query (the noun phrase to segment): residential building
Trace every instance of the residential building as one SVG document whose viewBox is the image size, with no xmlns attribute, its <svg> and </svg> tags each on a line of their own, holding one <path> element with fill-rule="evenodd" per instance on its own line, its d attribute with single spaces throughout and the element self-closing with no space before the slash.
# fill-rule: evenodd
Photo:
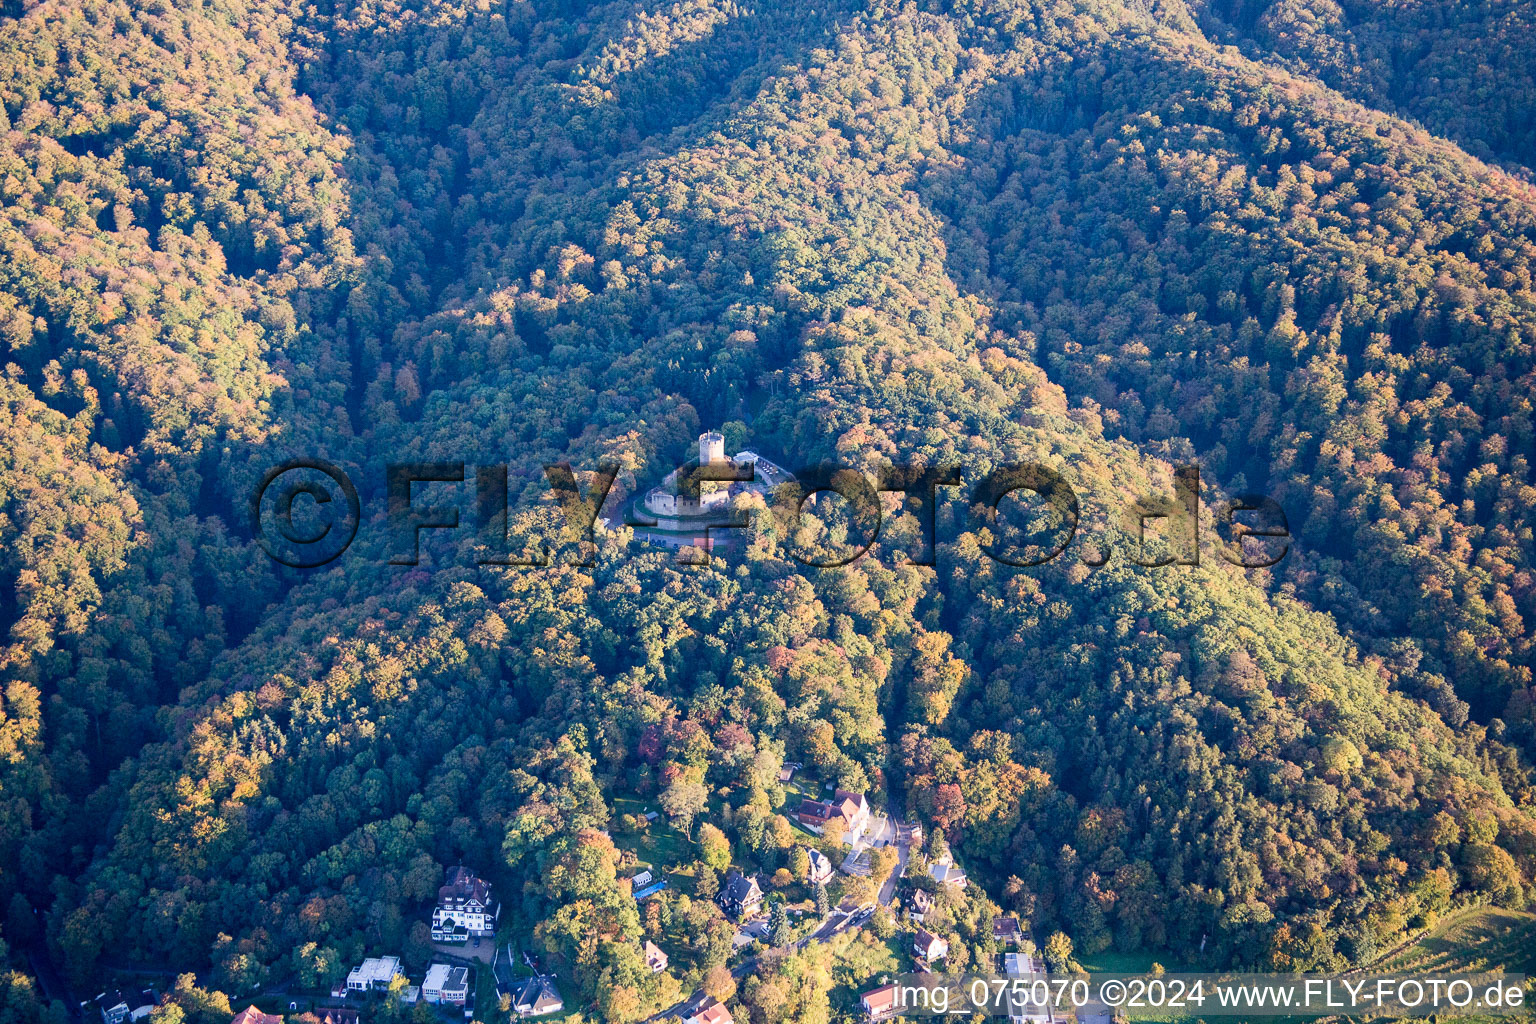
<svg viewBox="0 0 1536 1024">
<path fill-rule="evenodd" d="M 964 870 L 956 864 L 951 853 L 947 852 L 940 857 L 931 862 L 929 866 L 929 873 L 938 883 L 963 888 L 968 884 L 968 879 Z"/>
<path fill-rule="evenodd" d="M 1043 987 L 1034 985 L 1021 985 L 1007 987 L 1007 1007 L 1010 1024 L 1051 1024 L 1060 1019 L 1054 1015 L 1048 994 Z M 1042 961 L 1034 955 L 1025 953 L 1008 953 L 1003 956 L 1004 974 L 1012 976 L 1043 974 L 1045 969 Z"/>
<path fill-rule="evenodd" d="M 280 1016 L 263 1013 L 252 1004 L 232 1018 L 231 1024 L 283 1024 Z"/>
<path fill-rule="evenodd" d="M 431 921 L 432 940 L 436 942 L 466 942 L 470 937 L 479 938 L 493 936 L 501 905 L 492 892 L 492 886 L 462 866 L 449 869 L 445 883 L 439 890 Z"/>
<path fill-rule="evenodd" d="M 354 1009 L 336 1008 L 323 1008 L 313 1011 L 318 1015 L 320 1024 L 360 1024 L 360 1012 Z"/>
<path fill-rule="evenodd" d="M 836 811 L 832 803 L 804 798 L 797 809 L 796 816 L 801 823 L 819 833 L 830 819 L 836 815 Z"/>
<path fill-rule="evenodd" d="M 122 993 L 116 990 L 112 990 L 98 995 L 95 1000 L 104 1024 L 122 1024 L 129 1019 L 130 1008 Z"/>
<path fill-rule="evenodd" d="M 1011 916 L 999 916 L 994 918 L 992 928 L 994 943 L 999 946 L 1016 945 L 1022 940 L 1022 931 L 1018 918 Z"/>
<path fill-rule="evenodd" d="M 158 995 L 151 989 L 139 990 L 111 990 L 98 995 L 95 1000 L 104 1024 L 122 1024 L 147 1018 L 158 1002 Z"/>
<path fill-rule="evenodd" d="M 367 958 L 349 973 L 346 986 L 348 992 L 365 992 L 388 989 L 394 979 L 402 974 L 398 957 L 389 956 L 378 958 Z"/>
<path fill-rule="evenodd" d="M 947 956 L 949 948 L 948 941 L 924 929 L 918 929 L 914 936 L 912 950 L 914 956 L 932 963 Z"/>
<path fill-rule="evenodd" d="M 869 1022 L 882 1021 L 897 1015 L 899 1011 L 899 994 L 897 985 L 890 984 L 864 993 L 860 996 L 860 1004 Z"/>
<path fill-rule="evenodd" d="M 809 883 L 813 885 L 824 884 L 830 880 L 834 873 L 834 867 L 830 859 L 815 848 L 807 847 L 809 860 L 808 877 Z"/>
<path fill-rule="evenodd" d="M 644 943 L 643 952 L 646 965 L 653 973 L 659 973 L 667 968 L 668 962 L 668 955 L 652 942 L 648 940 Z"/>
<path fill-rule="evenodd" d="M 1003 965 L 1004 973 L 1011 976 L 1041 974 L 1046 973 L 1044 961 L 1036 954 L 1017 952 L 1003 954 Z"/>
<path fill-rule="evenodd" d="M 468 997 L 469 975 L 468 968 L 435 963 L 429 967 L 421 988 L 421 996 L 427 1003 L 442 1004 L 464 1005 Z"/>
<path fill-rule="evenodd" d="M 670 885 L 666 878 L 655 879 L 651 871 L 647 870 L 639 873 L 630 879 L 631 887 L 631 894 L 637 902 L 641 902 L 659 893 Z"/>
<path fill-rule="evenodd" d="M 724 1004 L 712 999 L 707 1001 L 706 1005 L 695 1011 L 693 1015 L 685 1019 L 684 1024 L 734 1024 L 734 1018 Z"/>
<path fill-rule="evenodd" d="M 1011 987 L 1005 991 L 1008 1005 L 1008 1016 L 1010 1024 L 1054 1024 L 1058 1019 L 1054 1014 L 1048 999 L 1036 998 L 1044 995 L 1044 989 L 1037 986 L 1029 985 L 1015 988 Z"/>
<path fill-rule="evenodd" d="M 924 889 L 918 888 L 913 891 L 909 901 L 909 912 L 912 918 L 919 922 L 923 921 L 927 912 L 932 908 L 932 895 Z"/>
<path fill-rule="evenodd" d="M 744 921 L 754 916 L 763 898 L 763 894 L 755 878 L 733 871 L 728 877 L 719 894 L 719 903 L 724 910 L 739 921 Z"/>
<path fill-rule="evenodd" d="M 513 1010 L 521 1016 L 541 1016 L 563 1010 L 563 999 L 552 976 L 541 975 L 529 979 L 518 988 L 513 999 Z"/>
<path fill-rule="evenodd" d="M 832 818 L 841 818 L 844 824 L 844 836 L 850 842 L 859 836 L 870 823 L 870 807 L 864 795 L 844 790 L 837 790 L 832 801 L 803 800 L 797 811 L 797 816 L 802 824 L 818 832 L 823 831 Z"/>
</svg>

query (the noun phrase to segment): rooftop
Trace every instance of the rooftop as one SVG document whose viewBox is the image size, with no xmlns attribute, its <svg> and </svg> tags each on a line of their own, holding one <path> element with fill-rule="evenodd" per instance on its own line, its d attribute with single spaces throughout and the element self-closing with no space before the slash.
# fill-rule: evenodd
<svg viewBox="0 0 1536 1024">
<path fill-rule="evenodd" d="M 715 1002 L 708 1006 L 698 1011 L 691 1020 L 696 1021 L 700 1024 L 734 1024 L 734 1019 L 723 1003 Z"/>
<path fill-rule="evenodd" d="M 388 984 L 399 971 L 399 957 L 387 956 L 378 958 L 368 958 L 350 972 L 348 978 L 349 983 Z"/>
<path fill-rule="evenodd" d="M 434 963 L 429 967 L 422 987 L 429 990 L 454 992 L 467 990 L 468 980 L 467 968 Z"/>
<path fill-rule="evenodd" d="M 461 865 L 449 869 L 445 883 L 438 891 L 438 904 L 445 904 L 473 900 L 483 905 L 491 898 L 491 885 Z"/>
<path fill-rule="evenodd" d="M 761 891 L 755 879 L 738 873 L 731 875 L 722 891 L 724 898 L 737 901 L 742 901 L 754 895 L 761 895 Z"/>
<path fill-rule="evenodd" d="M 280 1016 L 265 1014 L 252 1004 L 239 1013 L 231 1020 L 231 1024 L 281 1024 Z"/>
<path fill-rule="evenodd" d="M 894 1009 L 897 1003 L 897 987 L 894 983 L 865 992 L 861 996 L 861 1001 L 867 1010 L 873 1014 L 882 1014 Z"/>
<path fill-rule="evenodd" d="M 556 1011 L 563 1006 L 563 999 L 550 976 L 537 976 L 527 980 L 518 991 L 514 999 L 514 1006 L 521 1012 L 537 1014 Z"/>
</svg>

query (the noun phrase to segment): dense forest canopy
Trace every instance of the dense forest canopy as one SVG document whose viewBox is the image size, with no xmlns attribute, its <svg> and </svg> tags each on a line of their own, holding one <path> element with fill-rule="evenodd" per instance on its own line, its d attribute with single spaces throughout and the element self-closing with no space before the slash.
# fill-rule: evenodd
<svg viewBox="0 0 1536 1024">
<path fill-rule="evenodd" d="M 23 0 L 0 13 L 0 887 L 5 892 L 0 1019 L 30 1020 L 45 1002 L 25 951 L 43 951 L 80 993 L 109 971 L 150 963 L 180 971 L 175 1013 L 210 1022 L 270 979 L 328 988 L 365 954 L 430 958 L 422 916 L 450 864 L 476 864 L 507 898 L 502 928 L 556 959 L 592 1019 L 638 1021 L 726 962 L 730 937 L 710 900 L 678 895 L 638 908 L 621 881 L 635 798 L 683 820 L 703 896 L 725 864 L 792 865 L 780 772 L 787 761 L 923 825 L 929 857 L 951 848 L 980 886 L 937 918 L 978 959 L 1002 911 L 1083 951 L 1171 951 L 1186 962 L 1290 971 L 1358 966 L 1456 906 L 1528 904 L 1536 875 L 1536 602 L 1532 534 L 1536 320 L 1536 83 L 1530 2 L 1334 0 L 774 0 Z M 610 511 L 687 458 L 699 432 L 722 425 L 730 441 L 793 464 L 963 466 L 967 487 L 938 489 L 936 565 L 911 565 L 919 523 L 896 513 L 867 559 L 815 570 L 796 554 L 844 547 L 863 527 L 831 500 L 793 523 L 752 501 L 737 551 L 695 566 L 612 528 L 584 566 L 542 468 L 618 466 Z M 1200 464 L 1208 533 L 1223 496 L 1262 491 L 1282 503 L 1295 537 L 1275 569 L 1132 565 L 1122 509 Z M 548 568 L 481 567 L 475 530 L 427 531 L 418 566 L 389 565 L 385 464 L 437 460 L 508 465 L 514 544 L 552 547 Z M 249 533 L 245 504 L 263 472 L 294 454 L 348 466 L 363 495 L 363 528 L 342 558 L 314 570 L 276 565 Z M 1082 500 L 1083 540 L 1050 565 L 1017 570 L 987 555 L 1031 507 L 971 508 L 969 484 L 1002 464 L 1036 461 L 1062 471 Z M 758 1024 L 827 1019 L 827 990 L 895 967 L 852 933 L 825 947 L 766 957 L 735 994 Z M 662 934 L 685 936 L 670 971 L 652 975 L 640 948 Z M 467 511 L 471 486 L 430 485 Z"/>
</svg>

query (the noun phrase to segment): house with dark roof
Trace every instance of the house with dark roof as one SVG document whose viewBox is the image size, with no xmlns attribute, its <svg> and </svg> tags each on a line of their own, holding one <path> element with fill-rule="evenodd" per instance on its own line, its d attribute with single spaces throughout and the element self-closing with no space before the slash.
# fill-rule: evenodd
<svg viewBox="0 0 1536 1024">
<path fill-rule="evenodd" d="M 125 1024 L 147 1018 L 159 1001 L 158 995 L 151 989 L 139 990 L 112 990 L 99 994 L 95 1001 L 104 1024 Z"/>
<path fill-rule="evenodd" d="M 914 936 L 912 948 L 913 955 L 930 963 L 940 960 L 947 956 L 949 948 L 948 941 L 924 929 L 918 929 Z"/>
<path fill-rule="evenodd" d="M 1022 940 L 1022 931 L 1018 918 L 1011 916 L 999 916 L 993 919 L 992 931 L 994 942 L 997 946 L 1016 945 Z"/>
<path fill-rule="evenodd" d="M 966 872 L 955 861 L 951 853 L 946 852 L 941 856 L 935 859 L 930 863 L 928 873 L 934 880 L 942 885 L 949 885 L 964 889 L 968 884 L 968 878 Z"/>
<path fill-rule="evenodd" d="M 831 860 L 814 847 L 807 847 L 808 857 L 808 869 L 807 880 L 811 885 L 823 884 L 827 882 L 833 877 L 834 867 Z"/>
<path fill-rule="evenodd" d="M 733 871 L 719 893 L 719 903 L 725 912 L 739 921 L 744 921 L 754 916 L 763 898 L 763 894 L 755 878 Z"/>
<path fill-rule="evenodd" d="M 1064 1019 L 1056 1015 L 1048 994 L 1043 987 L 1031 985 L 1008 985 L 1005 990 L 1005 1002 L 1010 1024 L 1054 1024 Z M 1004 973 L 1012 977 L 1044 974 L 1044 964 L 1037 957 L 1024 953 L 1006 953 L 1003 958 Z"/>
<path fill-rule="evenodd" d="M 438 890 L 438 898 L 431 917 L 431 937 L 434 942 L 456 943 L 493 935 L 501 906 L 493 893 L 491 885 L 462 866 L 457 866 L 448 870 L 445 884 Z"/>
<path fill-rule="evenodd" d="M 1089 1000 L 1085 1006 L 1077 1008 L 1075 1015 L 1078 1024 L 1120 1024 L 1126 1019 L 1120 1012 L 1097 1000 Z"/>
<path fill-rule="evenodd" d="M 435 963 L 429 967 L 421 988 L 421 997 L 427 1002 L 433 1004 L 449 1004 L 463 1006 L 468 999 L 469 981 L 469 973 L 466 967 Z"/>
<path fill-rule="evenodd" d="M 527 979 L 515 992 L 512 1003 L 514 1012 L 523 1016 L 540 1016 L 558 1012 L 564 1009 L 563 999 L 552 976 L 542 975 Z"/>
</svg>

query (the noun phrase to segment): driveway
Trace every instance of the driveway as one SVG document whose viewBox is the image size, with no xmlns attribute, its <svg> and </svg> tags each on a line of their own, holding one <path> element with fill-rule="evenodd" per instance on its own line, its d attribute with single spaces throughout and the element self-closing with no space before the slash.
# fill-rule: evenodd
<svg viewBox="0 0 1536 1024">
<path fill-rule="evenodd" d="M 749 945 L 755 940 L 766 937 L 768 933 L 768 924 L 766 919 L 760 917 L 740 926 L 736 934 L 733 938 L 733 949 L 740 949 Z"/>
<path fill-rule="evenodd" d="M 495 938 L 482 938 L 477 949 L 472 939 L 464 943 L 433 943 L 432 948 L 435 953 L 446 958 L 464 961 L 476 961 L 489 965 L 493 963 L 496 947 Z"/>
<path fill-rule="evenodd" d="M 887 880 L 882 885 L 877 898 L 880 904 L 889 906 L 894 897 L 894 892 L 898 881 L 904 873 L 910 856 L 910 845 L 903 841 L 898 841 L 895 847 L 898 857 L 898 863 Z M 901 829 L 900 823 L 896 823 L 895 828 Z"/>
</svg>

